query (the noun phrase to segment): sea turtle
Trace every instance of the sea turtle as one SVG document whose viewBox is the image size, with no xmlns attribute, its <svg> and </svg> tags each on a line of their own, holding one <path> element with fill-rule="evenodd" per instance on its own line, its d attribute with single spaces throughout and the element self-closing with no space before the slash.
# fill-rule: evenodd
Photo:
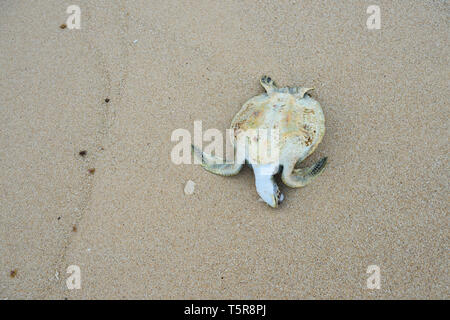
<svg viewBox="0 0 450 320">
<path fill-rule="evenodd" d="M 193 153 L 202 158 L 202 165 L 207 171 L 224 176 L 237 175 L 246 161 L 254 170 L 256 188 L 259 195 L 270 207 L 276 207 L 283 201 L 284 197 L 275 182 L 273 176 L 282 170 L 282 181 L 290 187 L 296 188 L 305 186 L 322 172 L 327 162 L 327 157 L 322 158 L 308 168 L 298 168 L 299 164 L 315 150 L 323 138 L 325 131 L 325 120 L 320 104 L 307 93 L 313 88 L 297 87 L 278 88 L 270 77 L 264 76 L 259 80 L 267 92 L 254 97 L 247 101 L 233 119 L 231 123 L 231 130 L 234 140 L 234 149 L 241 142 L 246 142 L 245 161 L 236 161 L 228 163 L 217 157 L 205 154 L 192 144 Z M 275 143 L 278 156 L 275 160 L 257 154 L 252 156 L 249 151 L 250 146 L 266 141 L 262 146 L 272 150 L 276 149 L 265 140 L 260 139 L 260 135 L 254 136 L 241 134 L 255 129 L 259 130 L 264 129 L 268 131 L 278 133 Z M 246 139 L 241 139 L 242 135 Z"/>
</svg>

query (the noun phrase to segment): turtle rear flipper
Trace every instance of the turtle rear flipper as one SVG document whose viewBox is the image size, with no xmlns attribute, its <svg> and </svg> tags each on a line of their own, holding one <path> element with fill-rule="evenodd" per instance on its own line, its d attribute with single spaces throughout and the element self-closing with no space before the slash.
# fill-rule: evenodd
<svg viewBox="0 0 450 320">
<path fill-rule="evenodd" d="M 214 157 L 210 155 L 207 155 L 199 149 L 193 145 L 191 145 L 193 155 L 199 157 L 202 161 L 202 167 L 206 170 L 212 173 L 223 176 L 232 176 L 238 174 L 243 167 L 243 163 L 234 162 L 232 163 L 227 163 L 222 159 L 218 157 Z"/>
<path fill-rule="evenodd" d="M 266 76 L 262 76 L 260 80 L 261 85 L 265 88 L 266 92 L 269 94 L 277 90 L 277 87 L 275 83 L 270 77 Z"/>
<path fill-rule="evenodd" d="M 292 95 L 293 94 L 298 98 L 304 98 L 305 95 L 308 95 L 309 97 L 309 92 L 313 90 L 314 90 L 314 88 L 300 87 L 293 87 L 289 90 L 292 91 Z"/>
</svg>

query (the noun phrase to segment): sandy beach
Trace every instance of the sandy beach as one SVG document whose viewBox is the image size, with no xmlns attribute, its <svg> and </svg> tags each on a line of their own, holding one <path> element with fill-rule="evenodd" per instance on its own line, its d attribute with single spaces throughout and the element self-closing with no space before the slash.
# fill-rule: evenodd
<svg viewBox="0 0 450 320">
<path fill-rule="evenodd" d="M 449 3 L 445 1 L 205 1 L 81 0 L 74 2 L 47 0 L 38 2 L 3 0 L 0 7 L 0 299 L 449 299 L 449 156 Z M 312 96 L 321 103 L 326 119 L 326 135 L 316 151 L 305 162 L 306 166 L 326 155 L 329 163 L 323 174 L 307 187 L 295 190 L 279 183 L 286 199 L 277 210 L 258 200 L 252 171 L 246 167 L 239 175 L 227 178 L 210 174 L 197 165 L 175 164 L 171 161 L 172 131 L 182 128 L 193 132 L 194 121 L 202 121 L 203 129 L 216 128 L 224 132 L 234 115 L 249 98 L 264 92 L 258 80 L 266 73 L 280 85 L 314 87 Z M 67 27 L 67 7 L 75 3 L 81 9 L 80 30 Z M 367 7 L 372 4 L 380 6 L 381 28 L 369 30 Z M 67 288 L 67 267 L 76 265 L 80 269 L 81 289 Z M 368 266 L 380 267 L 380 289 L 367 288 Z M 184 192 L 187 181 L 195 182 L 192 192 Z"/>
</svg>

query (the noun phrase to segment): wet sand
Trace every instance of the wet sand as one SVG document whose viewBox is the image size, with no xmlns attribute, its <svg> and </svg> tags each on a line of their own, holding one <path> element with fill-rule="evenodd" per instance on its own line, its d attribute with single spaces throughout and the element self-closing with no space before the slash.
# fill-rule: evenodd
<svg viewBox="0 0 450 320">
<path fill-rule="evenodd" d="M 28 1 L 1 1 L 0 6 L 0 191 L 0 299 L 160 299 L 229 299 L 310 299 L 340 298 L 363 299 L 449 298 L 448 256 L 448 187 L 449 51 L 448 47 L 449 5 L 444 1 L 376 1 L 381 10 L 381 30 L 367 30 L 367 1 L 283 1 L 279 3 L 244 1 L 81 1 L 81 30 L 61 29 L 69 3 L 50 0 L 31 6 Z M 328 155 L 328 167 L 316 181 L 301 190 L 280 186 L 287 199 L 276 211 L 258 200 L 252 172 L 247 168 L 235 177 L 225 178 L 207 173 L 198 166 L 173 164 L 170 159 L 172 131 L 181 127 L 193 132 L 193 122 L 202 119 L 203 129 L 216 128 L 224 132 L 245 100 L 263 92 L 258 80 L 262 74 L 269 74 L 282 86 L 300 85 L 316 88 L 313 95 L 323 106 L 327 131 L 322 143 L 306 164 Z M 66 268 L 76 264 L 81 270 L 81 289 L 68 290 Z M 380 266 L 381 290 L 371 290 L 366 287 L 368 265 Z M 192 195 L 184 189 L 189 179 L 195 183 Z"/>
</svg>

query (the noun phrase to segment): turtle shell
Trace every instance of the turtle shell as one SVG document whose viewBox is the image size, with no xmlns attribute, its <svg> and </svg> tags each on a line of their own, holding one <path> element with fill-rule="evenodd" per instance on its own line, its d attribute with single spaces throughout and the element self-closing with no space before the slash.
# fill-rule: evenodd
<svg viewBox="0 0 450 320">
<path fill-rule="evenodd" d="M 325 121 L 323 112 L 319 103 L 306 93 L 309 89 L 299 88 L 283 88 L 278 91 L 270 94 L 266 93 L 255 97 L 247 101 L 233 119 L 231 123 L 231 127 L 235 141 L 238 141 L 240 136 L 244 133 L 254 130 L 267 129 L 262 132 L 277 132 L 277 137 L 276 142 L 279 149 L 281 159 L 284 161 L 297 161 L 299 157 L 306 157 L 314 151 L 323 138 L 325 131 Z M 250 160 L 259 164 L 268 162 L 266 158 L 257 157 Z M 250 144 L 261 142 L 259 137 L 254 137 L 248 140 Z"/>
</svg>

